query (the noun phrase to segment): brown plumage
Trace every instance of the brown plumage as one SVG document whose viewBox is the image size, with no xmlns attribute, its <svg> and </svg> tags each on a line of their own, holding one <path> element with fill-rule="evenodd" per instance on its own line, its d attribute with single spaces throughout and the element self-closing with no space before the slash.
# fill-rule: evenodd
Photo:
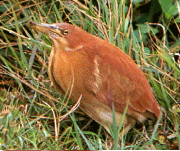
<svg viewBox="0 0 180 151">
<path fill-rule="evenodd" d="M 82 93 L 82 97 L 80 106 L 83 111 L 100 124 L 109 132 L 108 121 L 112 126 L 112 107 L 114 104 L 117 127 L 121 120 L 125 108 L 129 99 L 129 104 L 126 116 L 124 121 L 125 133 L 138 121 L 143 122 L 148 118 L 157 119 L 161 118 L 161 112 L 158 104 L 156 101 L 149 84 L 142 72 L 130 57 L 118 48 L 99 38 L 92 35 L 76 26 L 66 23 L 58 23 L 50 25 L 48 24 L 40 24 L 31 22 L 30 25 L 37 30 L 47 34 L 51 39 L 53 43 L 52 49 L 49 60 L 49 67 L 48 71 L 50 79 L 53 83 L 56 90 L 62 93 L 65 93 L 73 83 L 72 97 L 76 102 Z"/>
</svg>

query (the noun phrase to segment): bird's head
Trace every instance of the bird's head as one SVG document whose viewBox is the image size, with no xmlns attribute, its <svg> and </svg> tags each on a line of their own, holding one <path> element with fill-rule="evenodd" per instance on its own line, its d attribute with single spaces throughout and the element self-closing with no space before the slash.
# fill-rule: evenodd
<svg viewBox="0 0 180 151">
<path fill-rule="evenodd" d="M 34 28 L 34 29 L 44 33 L 48 35 L 52 41 L 54 45 L 54 47 L 58 47 L 65 51 L 72 51 L 77 50 L 81 48 L 83 44 L 86 39 L 86 34 L 88 33 L 84 31 L 78 27 L 67 23 L 62 23 L 48 24 L 40 23 L 30 22 L 30 27 Z"/>
</svg>

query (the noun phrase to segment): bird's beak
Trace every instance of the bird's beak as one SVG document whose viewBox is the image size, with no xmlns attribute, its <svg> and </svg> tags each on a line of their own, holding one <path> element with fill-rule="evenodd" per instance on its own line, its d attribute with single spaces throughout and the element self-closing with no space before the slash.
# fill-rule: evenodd
<svg viewBox="0 0 180 151">
<path fill-rule="evenodd" d="M 51 37 L 52 38 L 59 38 L 57 37 L 62 36 L 61 31 L 62 29 L 58 27 L 54 24 L 47 24 L 41 23 L 29 22 L 30 26 L 30 27 L 34 28 L 34 29 L 44 33 Z"/>
</svg>

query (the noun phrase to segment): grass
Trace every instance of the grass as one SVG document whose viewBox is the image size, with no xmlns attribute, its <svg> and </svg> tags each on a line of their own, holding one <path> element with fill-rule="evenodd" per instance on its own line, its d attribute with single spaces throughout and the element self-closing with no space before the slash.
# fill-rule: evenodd
<svg viewBox="0 0 180 151">
<path fill-rule="evenodd" d="M 93 149 L 91 150 L 113 149 L 180 149 L 180 114 L 180 109 L 179 105 L 180 97 L 180 67 L 174 60 L 170 52 L 175 53 L 180 42 L 172 32 L 167 21 L 162 18 L 162 22 L 155 24 L 148 23 L 144 24 L 137 24 L 138 28 L 134 28 L 133 23 L 133 4 L 115 0 L 106 2 L 101 0 L 92 1 L 90 0 L 82 2 L 78 1 L 32 1 L 9 0 L 0 2 L 0 10 L 2 14 L 0 16 L 0 110 L 0 149 L 45 149 L 49 150 L 58 149 Z M 38 33 L 28 26 L 29 21 L 53 23 L 62 21 L 69 22 L 82 28 L 90 33 L 108 41 L 114 45 L 120 48 L 133 58 L 145 74 L 150 83 L 157 100 L 162 108 L 163 113 L 163 117 L 158 126 L 154 128 L 146 126 L 138 125 L 132 130 L 128 134 L 119 144 L 117 143 L 116 128 L 112 129 L 113 138 L 112 139 L 101 126 L 93 121 L 78 108 L 78 101 L 75 105 L 67 95 L 63 96 L 54 90 L 47 75 L 47 71 L 48 59 L 51 48 L 51 41 L 46 35 Z M 175 40 L 172 45 L 168 40 L 168 31 Z M 163 38 L 156 37 L 162 28 L 163 34 Z M 170 24 L 175 24 L 179 31 L 178 23 L 172 19 Z M 62 116 L 68 114 L 70 116 Z"/>
</svg>

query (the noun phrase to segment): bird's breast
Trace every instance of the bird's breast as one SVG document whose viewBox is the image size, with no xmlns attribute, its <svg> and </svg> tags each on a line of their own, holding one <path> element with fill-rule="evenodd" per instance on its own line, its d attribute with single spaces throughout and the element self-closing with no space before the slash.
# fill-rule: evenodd
<svg viewBox="0 0 180 151">
<path fill-rule="evenodd" d="M 96 59 L 94 60 L 92 56 L 90 57 L 86 54 L 84 50 L 81 52 L 74 52 L 58 51 L 53 46 L 49 59 L 49 67 L 48 71 L 51 82 L 52 81 L 53 85 L 57 91 L 65 93 L 72 88 L 71 97 L 77 100 L 82 93 L 83 97 L 88 94 L 87 90 L 88 91 L 92 89 L 94 90 L 92 91 L 97 91 L 99 83 L 101 82 L 99 78 L 99 74 L 98 63 Z"/>
<path fill-rule="evenodd" d="M 49 58 L 49 63 L 48 72 L 50 79 L 52 82 L 55 88 L 56 89 L 61 92 L 63 93 L 67 93 L 66 92 L 70 86 L 72 82 L 73 78 L 72 72 L 73 72 L 68 59 L 64 53 L 63 52 L 55 51 L 53 47 Z"/>
</svg>

